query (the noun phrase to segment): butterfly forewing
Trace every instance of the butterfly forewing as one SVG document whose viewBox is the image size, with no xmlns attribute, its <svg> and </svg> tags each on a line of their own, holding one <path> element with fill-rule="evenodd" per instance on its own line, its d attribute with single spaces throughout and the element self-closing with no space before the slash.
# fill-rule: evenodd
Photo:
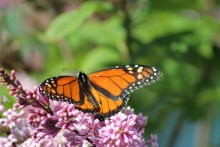
<svg viewBox="0 0 220 147">
<path fill-rule="evenodd" d="M 92 85 L 103 94 L 111 99 L 116 100 L 122 99 L 139 88 L 143 87 L 144 86 L 152 84 L 162 76 L 162 73 L 154 67 L 141 65 L 127 65 L 125 66 L 119 66 L 115 68 L 112 68 L 103 70 L 93 73 L 89 75 L 89 79 Z"/>
<path fill-rule="evenodd" d="M 83 104 L 84 102 L 84 94 L 82 90 L 83 89 L 80 89 L 78 81 L 76 77 L 72 76 L 60 76 L 56 77 L 53 77 L 46 80 L 40 85 L 40 91 L 39 89 L 40 94 L 53 100 L 64 101 L 65 101 L 79 105 Z"/>
</svg>

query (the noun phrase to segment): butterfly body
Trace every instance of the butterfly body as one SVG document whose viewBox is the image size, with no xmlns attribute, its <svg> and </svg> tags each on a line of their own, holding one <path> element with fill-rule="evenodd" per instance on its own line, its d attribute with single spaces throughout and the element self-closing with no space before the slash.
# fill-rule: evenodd
<svg viewBox="0 0 220 147">
<path fill-rule="evenodd" d="M 79 89 L 82 91 L 80 92 L 82 95 L 80 97 L 83 101 L 85 96 L 89 98 L 88 99 L 92 104 L 94 106 L 94 110 L 97 111 L 99 110 L 98 102 L 96 100 L 94 96 L 91 92 L 91 88 L 90 83 L 88 77 L 85 73 L 81 72 L 78 72 L 77 74 L 77 78 L 79 85 Z"/>
<path fill-rule="evenodd" d="M 119 66 L 112 68 L 101 70 L 87 75 L 83 72 L 79 72 L 76 76 L 61 76 L 50 78 L 44 81 L 40 86 L 39 90 L 40 94 L 53 100 L 64 101 L 74 104 L 76 108 L 83 111 L 92 113 L 101 120 L 105 118 L 109 117 L 122 110 L 126 105 L 128 100 L 131 93 L 138 89 L 155 82 L 158 79 L 162 76 L 162 73 L 154 67 L 141 65 L 128 65 L 124 66 Z"/>
</svg>

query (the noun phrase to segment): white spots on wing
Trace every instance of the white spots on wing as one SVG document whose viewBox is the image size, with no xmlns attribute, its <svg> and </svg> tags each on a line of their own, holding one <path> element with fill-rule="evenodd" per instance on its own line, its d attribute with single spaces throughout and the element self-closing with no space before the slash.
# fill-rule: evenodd
<svg viewBox="0 0 220 147">
<path fill-rule="evenodd" d="M 131 66 L 129 65 L 124 66 L 127 68 Z"/>
<path fill-rule="evenodd" d="M 140 68 L 138 68 L 137 71 L 138 73 L 142 73 L 140 72 L 144 71 Z"/>
<path fill-rule="evenodd" d="M 144 70 L 143 69 L 142 65 L 141 67 L 138 68 L 140 69 Z"/>
<path fill-rule="evenodd" d="M 132 71 L 134 69 L 132 67 L 128 67 L 127 70 Z"/>
<path fill-rule="evenodd" d="M 152 69 L 155 73 L 157 71 L 155 67 L 152 67 Z"/>
<path fill-rule="evenodd" d="M 128 71 L 128 73 L 133 74 L 135 72 L 131 71 Z"/>
<path fill-rule="evenodd" d="M 44 84 L 50 88 L 52 87 L 51 84 L 47 83 Z"/>
<path fill-rule="evenodd" d="M 143 75 L 142 74 L 138 74 L 137 77 L 139 80 L 143 79 Z"/>
</svg>

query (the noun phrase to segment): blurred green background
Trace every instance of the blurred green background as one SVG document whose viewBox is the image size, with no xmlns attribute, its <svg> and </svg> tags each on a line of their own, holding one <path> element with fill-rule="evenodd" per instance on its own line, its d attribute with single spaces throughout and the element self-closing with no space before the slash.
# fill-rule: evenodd
<svg viewBox="0 0 220 147">
<path fill-rule="evenodd" d="M 145 134 L 147 138 L 151 132 L 158 135 L 160 147 L 220 147 L 220 141 L 220 40 L 220 2 L 216 0 L 132 0 L 87 1 L 85 0 L 39 0 L 35 1 L 27 0 L 0 0 L 0 61 L 1 67 L 8 69 L 15 69 L 18 74 L 18 78 L 24 83 L 27 88 L 31 89 L 33 84 L 39 84 L 44 80 L 50 77 L 66 73 L 72 74 L 76 71 L 81 70 L 88 74 L 97 70 L 123 64 L 144 64 L 154 66 L 163 71 L 163 77 L 156 83 L 147 87 L 143 88 L 132 94 L 128 105 L 134 108 L 136 113 L 142 113 L 148 116 L 148 122 Z M 8 89 L 0 87 L 0 95 L 8 96 Z M 8 107 L 16 100 L 10 98 L 11 102 Z"/>
</svg>

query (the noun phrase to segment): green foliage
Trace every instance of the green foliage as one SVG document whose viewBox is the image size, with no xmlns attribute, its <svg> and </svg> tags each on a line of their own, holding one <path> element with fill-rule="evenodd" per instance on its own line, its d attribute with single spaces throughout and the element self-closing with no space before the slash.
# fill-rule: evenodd
<svg viewBox="0 0 220 147">
<path fill-rule="evenodd" d="M 94 72 L 94 70 L 99 70 L 106 67 L 103 65 L 109 65 L 120 62 L 119 60 L 120 58 L 118 52 L 110 48 L 99 47 L 99 48 L 94 49 L 93 51 L 89 53 L 85 56 L 84 55 L 84 59 L 80 66 L 82 70 L 89 73 Z M 91 62 L 92 61 L 94 62 Z"/>
<path fill-rule="evenodd" d="M 84 3 L 80 8 L 75 11 L 69 12 L 64 13 L 59 16 L 53 21 L 51 26 L 48 30 L 47 32 L 47 36 L 51 39 L 60 39 L 64 37 L 68 36 L 74 33 L 85 23 L 86 23 L 89 17 L 96 12 L 107 10 L 112 7 L 111 6 L 109 3 L 104 2 L 100 2 L 96 1 L 96 2 L 91 1 L 91 2 Z"/>
</svg>

